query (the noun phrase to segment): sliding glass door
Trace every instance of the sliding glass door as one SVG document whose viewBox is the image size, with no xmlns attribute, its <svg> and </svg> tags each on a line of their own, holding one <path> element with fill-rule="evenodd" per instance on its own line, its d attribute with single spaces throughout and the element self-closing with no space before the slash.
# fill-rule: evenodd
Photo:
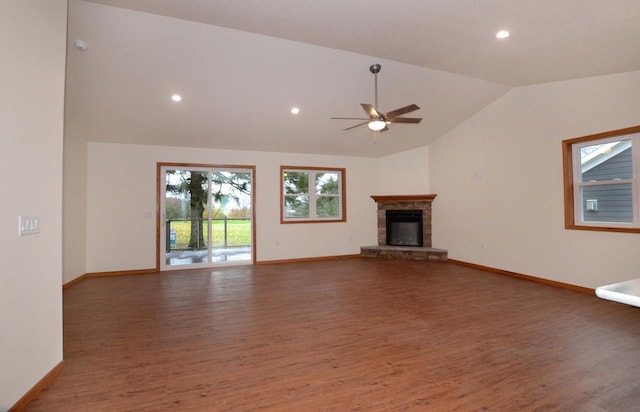
<svg viewBox="0 0 640 412">
<path fill-rule="evenodd" d="M 159 194 L 161 214 L 158 246 L 161 270 L 191 268 L 230 264 L 242 264 L 253 263 L 253 190 L 254 168 L 246 167 L 160 164 L 159 169 Z"/>
</svg>

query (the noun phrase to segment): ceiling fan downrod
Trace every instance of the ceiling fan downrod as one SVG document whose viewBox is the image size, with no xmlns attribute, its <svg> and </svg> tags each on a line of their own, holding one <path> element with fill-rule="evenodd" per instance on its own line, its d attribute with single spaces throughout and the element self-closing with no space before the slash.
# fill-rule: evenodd
<svg viewBox="0 0 640 412">
<path fill-rule="evenodd" d="M 375 108 L 377 109 L 379 108 L 378 101 L 378 87 L 377 76 L 381 69 L 381 65 L 379 64 L 374 64 L 369 67 L 370 72 L 374 74 L 374 80 L 375 100 Z"/>
</svg>

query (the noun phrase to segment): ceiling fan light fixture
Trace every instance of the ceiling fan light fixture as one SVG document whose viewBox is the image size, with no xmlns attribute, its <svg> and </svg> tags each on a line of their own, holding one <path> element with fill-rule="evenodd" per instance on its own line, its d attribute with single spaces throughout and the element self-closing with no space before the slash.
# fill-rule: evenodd
<svg viewBox="0 0 640 412">
<path fill-rule="evenodd" d="M 387 122 L 384 121 L 380 119 L 373 119 L 375 120 L 371 120 L 368 124 L 369 129 L 373 131 L 379 131 L 383 129 L 387 126 Z"/>
</svg>

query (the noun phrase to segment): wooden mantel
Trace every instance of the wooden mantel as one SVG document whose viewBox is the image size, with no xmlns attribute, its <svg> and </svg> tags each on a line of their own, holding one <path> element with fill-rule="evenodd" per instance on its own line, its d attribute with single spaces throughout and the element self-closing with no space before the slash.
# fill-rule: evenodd
<svg viewBox="0 0 640 412">
<path fill-rule="evenodd" d="M 435 194 L 418 194 L 414 195 L 370 195 L 377 203 L 384 202 L 410 202 L 421 201 L 432 202 L 437 195 Z"/>
</svg>

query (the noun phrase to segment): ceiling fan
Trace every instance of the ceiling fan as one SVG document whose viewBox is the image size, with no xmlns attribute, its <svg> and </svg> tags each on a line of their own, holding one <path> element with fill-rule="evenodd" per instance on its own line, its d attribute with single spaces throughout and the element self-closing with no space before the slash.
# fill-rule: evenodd
<svg viewBox="0 0 640 412">
<path fill-rule="evenodd" d="M 348 127 L 342 130 L 349 130 L 367 124 L 369 128 L 374 131 L 379 131 L 383 132 L 389 130 L 388 125 L 392 123 L 419 123 L 423 118 L 418 118 L 398 117 L 404 114 L 412 112 L 419 109 L 418 105 L 413 104 L 384 113 L 378 112 L 378 97 L 377 76 L 381 69 L 381 64 L 374 64 L 369 67 L 370 72 L 374 74 L 375 78 L 375 106 L 369 104 L 361 103 L 362 107 L 369 117 L 369 118 L 333 117 L 330 119 L 351 120 L 365 120 L 364 122 Z"/>
</svg>

